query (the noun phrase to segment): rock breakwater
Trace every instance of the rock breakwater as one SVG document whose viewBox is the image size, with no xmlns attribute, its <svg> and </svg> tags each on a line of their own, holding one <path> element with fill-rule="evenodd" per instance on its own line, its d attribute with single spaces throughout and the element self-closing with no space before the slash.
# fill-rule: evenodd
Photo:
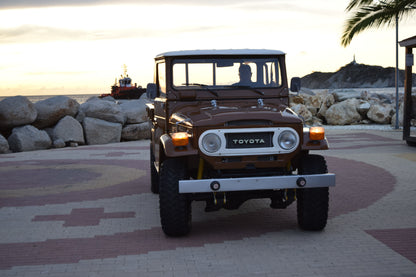
<svg viewBox="0 0 416 277">
<path fill-rule="evenodd" d="M 102 144 L 132 140 L 148 139 L 150 135 L 150 128 L 147 118 L 145 104 L 149 101 L 144 94 L 139 100 L 115 100 L 111 97 L 103 98 L 93 97 L 81 105 L 75 100 L 66 96 L 55 96 L 39 102 L 33 103 L 23 96 L 8 97 L 0 101 L 0 153 L 19 152 L 88 144 Z"/>
<path fill-rule="evenodd" d="M 0 153 L 28 151 L 69 146 L 103 144 L 124 141 L 146 139 L 150 138 L 150 127 L 147 116 L 145 103 L 151 102 L 143 95 L 139 100 L 115 100 L 111 97 L 103 98 L 93 97 L 81 105 L 75 100 L 66 96 L 57 96 L 33 103 L 23 96 L 7 97 L 0 102 Z M 346 89 L 326 90 L 315 93 L 308 89 L 303 88 L 298 95 L 290 95 L 290 106 L 304 121 L 306 125 L 314 126 L 325 125 L 387 124 L 394 125 L 396 120 L 395 99 L 393 95 L 370 93 L 363 89 Z M 403 99 L 400 99 L 399 120 L 401 126 L 403 121 Z M 413 95 L 413 103 L 416 103 L 416 95 Z M 414 107 L 413 113 L 416 114 L 416 107 Z M 415 119 L 411 123 L 416 126 Z"/>
<path fill-rule="evenodd" d="M 403 121 L 403 96 L 400 96 L 399 103 L 399 110 L 396 114 L 395 103 L 395 98 L 393 95 L 370 93 L 366 90 L 352 89 L 344 89 L 326 90 L 316 93 L 306 89 L 302 89 L 298 95 L 293 95 L 290 99 L 290 107 L 299 115 L 303 118 L 305 123 L 309 125 L 342 125 L 365 124 L 388 124 L 395 125 L 397 113 L 399 116 L 399 123 L 402 127 Z M 413 103 L 416 103 L 416 95 L 412 95 Z M 412 113 L 416 115 L 416 108 L 414 105 Z M 415 126 L 415 120 L 411 122 Z"/>
</svg>

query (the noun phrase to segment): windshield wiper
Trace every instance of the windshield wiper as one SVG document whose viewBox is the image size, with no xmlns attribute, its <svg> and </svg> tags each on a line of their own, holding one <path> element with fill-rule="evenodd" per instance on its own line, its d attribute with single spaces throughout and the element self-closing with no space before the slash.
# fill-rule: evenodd
<svg viewBox="0 0 416 277">
<path fill-rule="evenodd" d="M 239 85 L 235 86 L 232 86 L 238 88 L 243 88 L 248 89 L 261 95 L 264 96 L 264 92 L 250 86 L 246 86 Z"/>
<path fill-rule="evenodd" d="M 183 85 L 192 86 L 198 86 L 204 89 L 212 94 L 217 97 L 219 97 L 218 93 L 217 92 L 212 90 L 207 87 L 209 86 L 205 84 L 195 83 L 191 83 L 187 84 L 183 84 Z"/>
</svg>

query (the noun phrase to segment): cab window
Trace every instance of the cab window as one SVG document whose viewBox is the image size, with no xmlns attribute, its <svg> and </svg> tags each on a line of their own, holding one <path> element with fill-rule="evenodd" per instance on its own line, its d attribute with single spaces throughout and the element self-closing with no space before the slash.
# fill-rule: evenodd
<svg viewBox="0 0 416 277">
<path fill-rule="evenodd" d="M 164 62 L 157 64 L 157 76 L 159 92 L 159 95 L 165 95 L 166 93 L 166 67 Z"/>
</svg>

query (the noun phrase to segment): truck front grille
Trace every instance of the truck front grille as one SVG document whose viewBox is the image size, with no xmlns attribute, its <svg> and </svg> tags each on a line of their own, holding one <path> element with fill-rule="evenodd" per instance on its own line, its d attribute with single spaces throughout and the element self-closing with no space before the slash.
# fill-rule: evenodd
<svg viewBox="0 0 416 277">
<path fill-rule="evenodd" d="M 198 145 L 201 152 L 206 155 L 211 156 L 225 157 L 236 156 L 247 156 L 272 155 L 289 153 L 293 152 L 298 148 L 300 141 L 300 137 L 296 130 L 290 127 L 264 127 L 262 128 L 244 128 L 216 129 L 208 130 L 202 133 L 198 140 Z M 287 133 L 291 135 L 291 140 L 289 145 L 284 143 L 283 139 Z"/>
</svg>

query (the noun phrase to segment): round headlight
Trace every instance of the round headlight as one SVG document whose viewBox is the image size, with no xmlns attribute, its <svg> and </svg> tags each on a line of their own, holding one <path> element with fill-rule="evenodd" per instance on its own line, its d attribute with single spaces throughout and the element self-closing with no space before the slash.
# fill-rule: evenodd
<svg viewBox="0 0 416 277">
<path fill-rule="evenodd" d="M 202 140 L 202 147 L 204 148 L 206 152 L 213 153 L 219 150 L 221 146 L 221 140 L 219 136 L 215 134 L 211 133 L 210 133 L 206 135 L 205 135 Z"/>
<path fill-rule="evenodd" d="M 286 130 L 279 135 L 278 142 L 281 148 L 282 148 L 285 150 L 289 150 L 293 148 L 297 145 L 298 141 L 296 134 L 292 131 Z"/>
</svg>

